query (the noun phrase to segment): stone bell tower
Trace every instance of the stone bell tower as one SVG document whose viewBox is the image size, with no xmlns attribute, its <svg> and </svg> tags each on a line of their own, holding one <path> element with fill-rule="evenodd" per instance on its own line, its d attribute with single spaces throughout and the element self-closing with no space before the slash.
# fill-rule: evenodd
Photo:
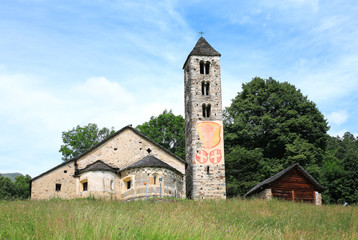
<svg viewBox="0 0 358 240">
<path fill-rule="evenodd" d="M 221 79 L 220 68 L 220 58 L 221 54 L 214 49 L 202 36 L 198 41 L 193 49 L 188 56 L 183 67 L 184 71 L 185 89 L 185 124 L 186 146 L 186 160 L 188 164 L 186 171 L 186 181 L 187 197 L 193 199 L 226 199 L 225 172 L 223 133 L 222 110 Z"/>
</svg>

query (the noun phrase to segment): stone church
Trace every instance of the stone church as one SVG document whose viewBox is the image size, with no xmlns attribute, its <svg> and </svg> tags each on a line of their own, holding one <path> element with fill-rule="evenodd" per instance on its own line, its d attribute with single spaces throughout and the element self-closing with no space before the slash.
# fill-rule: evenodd
<svg viewBox="0 0 358 240">
<path fill-rule="evenodd" d="M 220 55 L 202 36 L 184 62 L 185 122 L 186 148 L 186 160 L 181 159 L 130 126 L 126 126 L 78 157 L 62 163 L 32 179 L 31 184 L 31 199 L 69 198 L 93 197 L 122 200 L 129 200 L 142 199 L 146 197 L 169 197 L 199 199 L 226 199 L 222 112 L 221 80 L 220 73 Z"/>
</svg>

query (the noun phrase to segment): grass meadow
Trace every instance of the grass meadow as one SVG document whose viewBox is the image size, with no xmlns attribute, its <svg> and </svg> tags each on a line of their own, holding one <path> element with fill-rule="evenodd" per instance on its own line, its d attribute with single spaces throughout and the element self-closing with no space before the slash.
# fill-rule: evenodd
<svg viewBox="0 0 358 240">
<path fill-rule="evenodd" d="M 274 200 L 270 201 L 254 199 L 250 200 L 231 199 L 227 200 L 197 201 L 186 200 L 148 201 L 123 202 L 88 199 L 65 200 L 54 199 L 39 201 L 0 201 L 0 240 L 25 239 L 168 239 L 279 239 L 358 239 L 358 206 L 345 207 L 336 205 L 316 206 L 309 204 L 285 202 Z"/>
</svg>

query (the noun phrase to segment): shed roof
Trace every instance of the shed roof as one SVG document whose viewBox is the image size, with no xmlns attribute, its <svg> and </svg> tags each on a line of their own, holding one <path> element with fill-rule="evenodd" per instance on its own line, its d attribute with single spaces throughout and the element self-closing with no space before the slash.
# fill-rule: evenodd
<svg viewBox="0 0 358 240">
<path fill-rule="evenodd" d="M 299 163 L 296 163 L 283 170 L 271 177 L 265 180 L 258 184 L 245 194 L 244 197 L 247 197 L 263 190 L 267 187 L 272 183 L 276 181 L 282 177 L 287 173 L 293 169 L 297 169 L 311 184 L 315 186 L 318 191 L 323 191 L 325 188 L 316 181 L 308 172 L 304 170 L 302 166 L 299 165 Z"/>
<path fill-rule="evenodd" d="M 148 155 L 140 160 L 120 170 L 122 171 L 135 168 L 149 167 L 153 167 L 166 168 L 173 171 L 178 172 L 180 172 L 179 171 L 171 166 L 152 155 Z"/>
<path fill-rule="evenodd" d="M 202 37 L 200 37 L 200 38 L 196 44 L 193 49 L 189 54 L 183 66 L 183 70 L 189 58 L 191 56 L 219 56 L 220 58 L 221 54 L 217 51 Z"/>
</svg>

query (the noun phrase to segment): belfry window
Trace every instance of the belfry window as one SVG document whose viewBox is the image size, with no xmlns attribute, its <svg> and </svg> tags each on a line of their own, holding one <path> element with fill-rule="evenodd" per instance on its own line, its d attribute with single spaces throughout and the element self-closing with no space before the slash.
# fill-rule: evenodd
<svg viewBox="0 0 358 240">
<path fill-rule="evenodd" d="M 210 83 L 208 82 L 202 82 L 202 95 L 209 95 Z"/>
<path fill-rule="evenodd" d="M 210 117 L 211 113 L 211 106 L 209 103 L 208 105 L 204 104 L 202 106 L 202 113 L 204 118 L 206 118 Z"/>
<path fill-rule="evenodd" d="M 210 70 L 210 63 L 208 62 L 204 63 L 202 60 L 200 63 L 200 74 L 209 74 Z"/>
</svg>

